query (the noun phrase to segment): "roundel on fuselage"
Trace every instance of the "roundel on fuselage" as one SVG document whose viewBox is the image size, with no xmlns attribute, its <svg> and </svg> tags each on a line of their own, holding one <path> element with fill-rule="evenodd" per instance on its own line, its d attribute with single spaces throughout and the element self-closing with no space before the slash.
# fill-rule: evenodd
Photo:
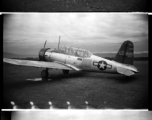
<svg viewBox="0 0 152 120">
<path fill-rule="evenodd" d="M 106 61 L 99 61 L 97 66 L 98 68 L 98 69 L 102 70 L 106 70 L 107 66 L 107 65 Z"/>
</svg>

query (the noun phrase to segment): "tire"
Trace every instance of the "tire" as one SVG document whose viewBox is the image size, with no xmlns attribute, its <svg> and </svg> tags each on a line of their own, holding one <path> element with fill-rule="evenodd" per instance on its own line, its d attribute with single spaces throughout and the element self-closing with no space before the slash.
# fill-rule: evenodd
<svg viewBox="0 0 152 120">
<path fill-rule="evenodd" d="M 41 75 L 42 78 L 48 78 L 49 73 L 48 72 L 47 70 L 42 70 Z"/>
<path fill-rule="evenodd" d="M 69 72 L 69 70 L 63 70 L 64 75 L 65 74 L 68 74 Z"/>
</svg>

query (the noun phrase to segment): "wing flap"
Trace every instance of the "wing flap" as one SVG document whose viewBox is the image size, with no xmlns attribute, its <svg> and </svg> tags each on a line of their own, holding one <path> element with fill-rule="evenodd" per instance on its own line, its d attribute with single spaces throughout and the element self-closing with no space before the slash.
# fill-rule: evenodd
<svg viewBox="0 0 152 120">
<path fill-rule="evenodd" d="M 21 60 L 13 59 L 3 58 L 3 62 L 4 62 L 16 65 L 31 66 L 35 67 L 50 68 L 59 69 L 70 70 L 74 70 L 76 69 L 71 69 L 73 68 L 67 66 L 63 64 L 61 64 L 54 62 L 49 62 L 35 61 L 25 60 Z"/>
<path fill-rule="evenodd" d="M 80 71 L 81 69 L 77 67 L 70 64 L 64 64 L 60 62 L 56 61 L 53 62 L 58 63 L 60 63 L 58 64 L 64 65 L 76 71 Z"/>
<path fill-rule="evenodd" d="M 78 71 L 82 70 L 72 65 L 68 64 L 65 65 L 77 71 Z"/>
</svg>

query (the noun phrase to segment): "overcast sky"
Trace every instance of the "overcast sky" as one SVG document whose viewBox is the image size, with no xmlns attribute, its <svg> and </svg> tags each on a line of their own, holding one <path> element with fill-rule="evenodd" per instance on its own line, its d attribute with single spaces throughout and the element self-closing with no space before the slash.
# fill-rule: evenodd
<svg viewBox="0 0 152 120">
<path fill-rule="evenodd" d="M 152 116 L 152 112 L 146 111 L 121 111 L 115 110 L 111 111 L 101 110 L 67 110 L 56 110 L 52 111 L 27 111 L 17 112 L 13 113 L 12 120 L 151 120 Z"/>
<path fill-rule="evenodd" d="M 121 14 L 103 13 L 48 13 L 44 14 L 36 13 L 31 14 L 12 14 L 4 15 L 3 34 L 3 51 L 5 52 L 21 54 L 38 54 L 39 51 L 43 46 L 46 39 L 48 41 L 46 47 L 56 48 L 60 35 L 61 37 L 61 45 L 65 45 L 70 46 L 87 49 L 91 52 L 117 52 L 121 45 L 125 40 L 129 40 L 133 42 L 135 47 L 135 52 L 148 52 L 148 19 L 146 14 L 133 14 L 125 13 Z"/>
</svg>

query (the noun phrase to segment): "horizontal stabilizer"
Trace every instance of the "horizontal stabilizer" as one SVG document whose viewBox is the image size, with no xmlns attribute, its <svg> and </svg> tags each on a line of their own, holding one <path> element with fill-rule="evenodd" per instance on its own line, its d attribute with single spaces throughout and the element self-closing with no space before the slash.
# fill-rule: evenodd
<svg viewBox="0 0 152 120">
<path fill-rule="evenodd" d="M 117 72 L 124 75 L 129 76 L 136 74 L 130 70 L 125 68 L 117 67 Z"/>
</svg>

